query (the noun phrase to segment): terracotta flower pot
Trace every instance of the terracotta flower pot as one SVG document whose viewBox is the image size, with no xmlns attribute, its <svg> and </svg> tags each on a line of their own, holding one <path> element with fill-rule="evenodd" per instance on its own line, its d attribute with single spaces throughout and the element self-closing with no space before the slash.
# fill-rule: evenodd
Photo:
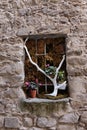
<svg viewBox="0 0 87 130">
<path fill-rule="evenodd" d="M 37 93 L 37 90 L 36 89 L 32 89 L 31 88 L 30 93 L 31 98 L 35 98 Z"/>
</svg>

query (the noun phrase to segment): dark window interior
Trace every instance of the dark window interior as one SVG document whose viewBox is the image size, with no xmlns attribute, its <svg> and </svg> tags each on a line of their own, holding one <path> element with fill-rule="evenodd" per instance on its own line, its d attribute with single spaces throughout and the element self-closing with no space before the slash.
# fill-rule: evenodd
<svg viewBox="0 0 87 130">
<path fill-rule="evenodd" d="M 66 55 L 66 38 L 65 36 L 49 35 L 47 36 L 31 36 L 27 42 L 26 45 L 31 56 L 33 61 L 38 64 L 41 69 L 45 70 L 45 69 L 47 65 L 54 66 L 58 67 L 58 66 L 62 59 L 63 55 Z M 31 64 L 25 51 L 25 81 L 26 82 L 35 82 L 37 78 L 39 86 L 37 96 L 39 98 L 47 98 L 49 97 L 45 97 L 46 92 L 47 93 L 51 93 L 53 91 L 54 87 L 50 80 L 40 72 L 39 72 L 35 66 Z M 59 70 L 64 72 L 63 78 L 61 81 L 60 76 L 58 79 L 57 78 L 58 82 L 63 82 L 62 80 L 66 80 L 67 81 L 66 63 L 66 59 L 61 67 L 61 69 Z M 60 90 L 59 89 L 58 94 L 55 99 L 58 98 L 63 98 L 68 96 L 68 84 L 65 90 Z M 25 92 L 27 98 L 28 97 L 29 97 L 27 89 Z"/>
</svg>

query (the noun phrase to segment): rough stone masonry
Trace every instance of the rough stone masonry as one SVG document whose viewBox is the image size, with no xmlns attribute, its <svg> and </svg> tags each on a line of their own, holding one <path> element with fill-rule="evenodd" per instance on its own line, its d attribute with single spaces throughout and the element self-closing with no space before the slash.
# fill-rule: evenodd
<svg viewBox="0 0 87 130">
<path fill-rule="evenodd" d="M 0 0 L 0 130 L 64 130 L 87 130 L 87 0 Z M 24 102 L 25 96 L 21 88 L 24 82 L 24 55 L 23 42 L 22 37 L 27 36 L 30 31 L 32 35 L 39 34 L 67 34 L 66 45 L 66 57 L 68 77 L 69 86 L 70 100 L 60 101 L 56 103 L 33 103 L 29 104 L 28 101 Z M 21 100 L 24 104 L 22 106 Z M 32 115 L 32 109 L 34 110 Z"/>
</svg>

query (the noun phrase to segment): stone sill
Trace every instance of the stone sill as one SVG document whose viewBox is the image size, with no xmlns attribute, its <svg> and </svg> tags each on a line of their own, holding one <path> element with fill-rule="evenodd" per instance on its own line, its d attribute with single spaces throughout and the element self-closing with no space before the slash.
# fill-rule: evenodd
<svg viewBox="0 0 87 130">
<path fill-rule="evenodd" d="M 36 98 L 30 98 L 22 100 L 27 103 L 51 103 L 64 102 L 70 102 L 68 101 L 72 98 L 66 98 L 53 100 L 52 99 L 48 99 Z"/>
<path fill-rule="evenodd" d="M 67 111 L 69 104 L 71 98 L 67 98 L 55 100 L 46 99 L 34 98 L 31 98 L 27 99 L 23 99 L 21 102 L 20 106 L 22 111 L 25 112 L 29 112 L 27 113 L 39 116 L 43 116 L 52 115 L 56 113 L 60 113 L 61 111 L 65 113 L 65 111 Z"/>
</svg>

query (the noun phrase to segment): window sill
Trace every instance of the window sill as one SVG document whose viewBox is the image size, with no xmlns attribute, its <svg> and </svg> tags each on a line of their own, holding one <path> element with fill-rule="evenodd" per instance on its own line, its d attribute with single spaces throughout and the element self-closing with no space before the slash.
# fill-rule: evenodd
<svg viewBox="0 0 87 130">
<path fill-rule="evenodd" d="M 49 103 L 53 102 L 51 103 L 64 102 L 70 102 L 68 101 L 72 98 L 66 98 L 53 100 L 52 99 L 48 99 L 36 98 L 27 98 L 29 99 L 24 99 L 24 102 L 29 103 Z"/>
</svg>

